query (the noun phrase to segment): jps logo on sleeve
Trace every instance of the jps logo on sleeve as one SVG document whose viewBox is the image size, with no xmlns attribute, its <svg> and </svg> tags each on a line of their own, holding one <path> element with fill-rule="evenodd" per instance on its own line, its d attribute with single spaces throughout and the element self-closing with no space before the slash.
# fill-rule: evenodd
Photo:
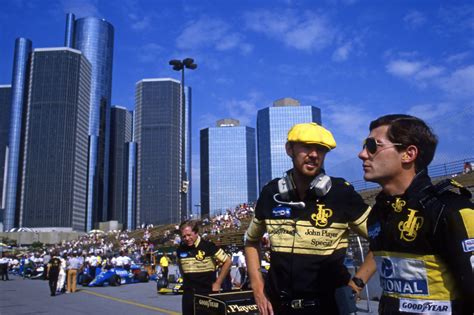
<svg viewBox="0 0 474 315">
<path fill-rule="evenodd" d="M 417 235 L 417 231 L 422 227 L 424 220 L 424 218 L 419 216 L 415 216 L 415 215 L 418 211 L 419 210 L 408 209 L 409 213 L 410 212 L 406 221 L 400 221 L 398 227 L 398 228 L 401 232 L 400 237 L 400 239 L 410 242 L 416 239 Z"/>
<path fill-rule="evenodd" d="M 406 259 L 393 257 L 375 256 L 377 268 L 379 272 L 381 285 L 384 291 L 388 293 L 392 293 L 416 295 L 421 295 L 423 296 L 428 295 L 428 286 L 427 273 L 424 261 L 415 259 Z"/>
<path fill-rule="evenodd" d="M 452 310 L 451 303 L 450 301 L 421 300 L 405 299 L 400 299 L 399 311 L 404 312 L 414 313 L 431 314 L 451 314 Z"/>
<path fill-rule="evenodd" d="M 323 227 L 327 226 L 328 222 L 328 218 L 332 216 L 333 215 L 333 211 L 332 210 L 328 208 L 324 208 L 325 204 L 317 204 L 317 213 L 311 214 L 311 218 L 314 222 L 313 221 L 314 226 L 319 227 Z"/>
</svg>

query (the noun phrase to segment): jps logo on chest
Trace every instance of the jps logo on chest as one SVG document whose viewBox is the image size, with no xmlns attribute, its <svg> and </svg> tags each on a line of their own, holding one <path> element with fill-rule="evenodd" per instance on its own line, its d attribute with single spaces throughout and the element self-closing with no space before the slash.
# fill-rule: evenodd
<svg viewBox="0 0 474 315">
<path fill-rule="evenodd" d="M 417 231 L 422 227 L 424 221 L 424 217 L 414 215 L 418 212 L 418 210 L 408 209 L 409 213 L 406 221 L 400 221 L 398 225 L 398 228 L 401 233 L 399 238 L 409 242 L 410 242 L 416 239 L 417 235 Z"/>
<path fill-rule="evenodd" d="M 391 205 L 395 212 L 401 212 L 403 208 L 406 204 L 406 201 L 400 198 L 396 198 L 396 201 L 393 203 Z"/>
<path fill-rule="evenodd" d="M 328 222 L 328 218 L 329 218 L 333 215 L 333 211 L 332 210 L 328 208 L 324 208 L 325 204 L 317 204 L 317 208 L 315 213 L 310 216 L 313 221 L 314 226 L 319 227 L 323 227 L 327 226 Z"/>
<path fill-rule="evenodd" d="M 195 257 L 197 259 L 195 260 L 202 261 L 205 257 L 205 252 L 201 250 L 198 250 L 198 252 Z"/>
</svg>

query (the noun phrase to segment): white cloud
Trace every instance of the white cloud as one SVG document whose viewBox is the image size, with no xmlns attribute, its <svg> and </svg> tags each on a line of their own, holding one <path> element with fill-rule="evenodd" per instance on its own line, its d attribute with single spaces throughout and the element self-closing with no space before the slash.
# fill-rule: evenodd
<svg viewBox="0 0 474 315">
<path fill-rule="evenodd" d="M 176 44 L 179 49 L 187 50 L 194 49 L 204 48 L 209 46 L 219 51 L 227 51 L 237 49 L 241 51 L 241 53 L 246 54 L 252 50 L 252 45 L 246 42 L 243 35 L 237 32 L 232 31 L 230 25 L 221 19 L 205 17 L 201 17 L 199 20 L 190 22 L 176 40 Z"/>
<path fill-rule="evenodd" d="M 348 42 L 339 47 L 335 50 L 332 56 L 332 60 L 338 62 L 342 62 L 347 60 L 350 52 L 351 52 L 352 48 L 352 43 L 350 42 Z"/>
<path fill-rule="evenodd" d="M 279 11 L 275 11 L 262 10 L 245 14 L 245 23 L 248 29 L 261 33 L 271 38 L 282 42 L 289 47 L 309 52 L 322 50 L 328 46 L 333 42 L 336 31 L 325 17 L 311 12 L 307 12 L 303 14 L 297 14 L 293 10 Z"/>
<path fill-rule="evenodd" d="M 260 97 L 258 93 L 251 93 L 248 99 L 240 100 L 236 100 L 234 99 L 224 102 L 224 108 L 225 108 L 229 118 L 233 118 L 239 120 L 241 125 L 245 125 L 248 126 L 252 125 L 252 121 L 253 121 L 258 110 L 258 104 Z"/>
<path fill-rule="evenodd" d="M 387 72 L 395 76 L 405 79 L 419 87 L 424 88 L 431 85 L 441 77 L 445 73 L 445 68 L 440 66 L 435 66 L 431 65 L 426 61 L 411 61 L 403 59 L 393 60 L 388 63 L 386 67 Z"/>
<path fill-rule="evenodd" d="M 387 71 L 391 74 L 403 78 L 412 76 L 418 72 L 419 72 L 422 67 L 423 67 L 423 63 L 419 62 L 415 62 L 404 60 L 393 60 L 389 62 L 389 63 L 386 67 Z"/>
<path fill-rule="evenodd" d="M 453 104 L 447 103 L 441 103 L 439 104 L 421 104 L 413 106 L 407 110 L 407 114 L 415 116 L 427 121 L 432 121 L 446 116 L 449 112 L 453 110 Z"/>
<path fill-rule="evenodd" d="M 455 70 L 454 72 L 438 81 L 439 87 L 446 92 L 452 96 L 461 98 L 468 97 L 474 97 L 474 65 L 469 65 L 462 68 Z"/>
<path fill-rule="evenodd" d="M 471 54 L 471 52 L 470 51 L 466 51 L 461 53 L 451 55 L 447 57 L 446 61 L 449 63 L 458 63 L 463 61 L 468 58 Z"/>
<path fill-rule="evenodd" d="M 91 16 L 96 17 L 101 17 L 98 8 L 98 0 L 61 0 L 61 4 L 65 13 L 74 13 L 78 19 L 79 18 Z"/>
<path fill-rule="evenodd" d="M 128 16 L 130 20 L 130 26 L 133 30 L 140 31 L 141 31 L 150 27 L 151 25 L 150 20 L 151 22 L 151 17 L 149 16 L 140 16 L 134 13 L 129 13 Z"/>
<path fill-rule="evenodd" d="M 412 29 L 417 28 L 425 24 L 427 21 L 426 17 L 421 12 L 414 10 L 412 12 L 411 10 L 408 14 L 407 13 L 403 19 L 407 26 Z"/>
</svg>

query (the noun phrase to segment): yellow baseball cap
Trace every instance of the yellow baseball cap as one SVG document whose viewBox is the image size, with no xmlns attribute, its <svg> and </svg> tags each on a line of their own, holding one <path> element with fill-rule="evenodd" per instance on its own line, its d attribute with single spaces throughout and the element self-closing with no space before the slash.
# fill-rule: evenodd
<svg viewBox="0 0 474 315">
<path fill-rule="evenodd" d="M 325 147 L 329 150 L 336 148 L 336 142 L 331 132 L 323 127 L 316 123 L 312 122 L 310 123 L 306 123 L 296 124 L 289 130 L 287 140 L 290 142 L 299 142 L 311 144 L 317 144 Z"/>
</svg>

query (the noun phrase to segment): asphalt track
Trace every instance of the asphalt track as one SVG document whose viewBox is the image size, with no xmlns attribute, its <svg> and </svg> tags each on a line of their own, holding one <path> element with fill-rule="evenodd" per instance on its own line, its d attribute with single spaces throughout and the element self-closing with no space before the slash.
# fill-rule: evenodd
<svg viewBox="0 0 474 315">
<path fill-rule="evenodd" d="M 0 281 L 0 315 L 38 314 L 111 314 L 115 315 L 128 314 L 161 314 L 172 315 L 181 314 L 181 296 L 165 295 L 157 295 L 156 290 L 156 282 L 131 284 L 118 287 L 100 287 L 92 288 L 79 286 L 76 293 L 59 295 L 51 297 L 49 292 L 48 281 L 23 279 L 16 276 L 10 276 L 11 281 Z"/>
<path fill-rule="evenodd" d="M 63 294 L 51 297 L 49 293 L 48 281 L 23 279 L 19 277 L 10 275 L 10 281 L 0 281 L 0 315 L 47 314 L 69 315 L 84 314 L 111 314 L 115 315 L 130 314 L 159 314 L 174 315 L 181 314 L 181 295 L 157 295 L 156 290 L 156 282 L 131 284 L 118 287 L 97 287 L 93 288 L 78 286 L 78 292 L 70 294 Z M 377 314 L 377 302 L 371 302 L 371 312 L 358 312 L 358 314 Z M 367 309 L 367 301 L 361 301 L 357 304 L 359 308 Z"/>
</svg>

